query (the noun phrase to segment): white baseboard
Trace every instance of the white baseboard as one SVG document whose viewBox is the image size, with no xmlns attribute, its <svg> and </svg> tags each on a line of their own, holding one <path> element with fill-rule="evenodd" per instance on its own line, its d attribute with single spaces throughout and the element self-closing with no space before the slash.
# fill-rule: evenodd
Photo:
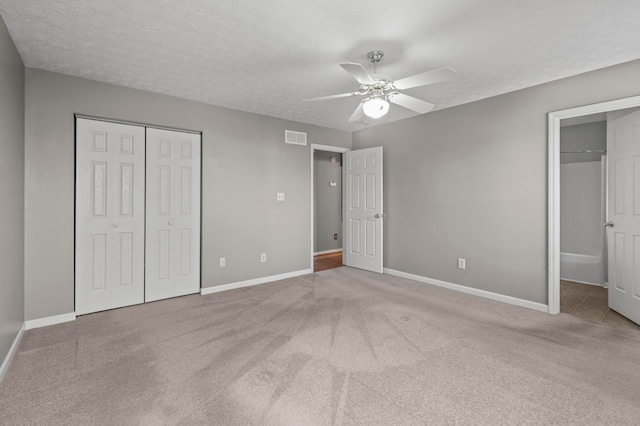
<svg viewBox="0 0 640 426">
<path fill-rule="evenodd" d="M 314 252 L 314 256 L 319 255 L 329 254 L 341 252 L 344 250 L 342 249 L 335 249 L 331 250 L 328 250 L 316 252 Z"/>
<path fill-rule="evenodd" d="M 229 290 L 252 286 L 276 281 L 313 273 L 311 269 L 306 269 L 304 270 L 296 271 L 282 274 L 264 277 L 233 283 L 210 287 L 202 288 L 200 292 L 202 295 L 206 295 Z"/>
<path fill-rule="evenodd" d="M 394 270 L 388 268 L 384 268 L 383 272 L 387 274 L 441 287 L 456 291 L 473 295 L 497 301 L 531 309 L 542 312 L 548 313 L 549 309 L 548 305 L 543 304 L 513 297 L 478 289 L 429 278 L 412 274 Z"/>
<path fill-rule="evenodd" d="M 29 320 L 25 322 L 26 330 L 28 330 L 57 324 L 76 320 L 76 315 L 74 311 L 70 313 L 57 315 L 33 320 Z"/>
<path fill-rule="evenodd" d="M 3 379 L 9 368 L 11 362 L 17 350 L 26 328 L 24 322 L 21 328 L 15 338 L 5 358 L 0 367 L 0 384 Z"/>
</svg>

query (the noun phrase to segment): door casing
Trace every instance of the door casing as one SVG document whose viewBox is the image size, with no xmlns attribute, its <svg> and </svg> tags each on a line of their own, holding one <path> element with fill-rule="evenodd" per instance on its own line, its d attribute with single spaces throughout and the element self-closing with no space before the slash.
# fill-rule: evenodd
<svg viewBox="0 0 640 426">
<path fill-rule="evenodd" d="M 562 119 L 566 119 L 636 107 L 640 107 L 640 96 L 626 98 L 557 111 L 548 113 L 548 197 L 547 230 L 548 240 L 547 244 L 548 256 L 547 264 L 548 268 L 548 313 L 553 314 L 560 314 L 560 123 Z"/>
</svg>

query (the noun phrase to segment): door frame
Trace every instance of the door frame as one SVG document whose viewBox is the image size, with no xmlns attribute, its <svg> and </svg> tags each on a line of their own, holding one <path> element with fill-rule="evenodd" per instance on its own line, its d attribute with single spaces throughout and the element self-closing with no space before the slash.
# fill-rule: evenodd
<svg viewBox="0 0 640 426">
<path fill-rule="evenodd" d="M 332 152 L 344 154 L 352 149 L 327 145 L 317 144 L 310 144 L 310 189 L 311 187 L 310 195 L 310 222 L 311 226 L 310 233 L 310 268 L 313 273 L 314 271 L 314 260 L 315 228 L 314 211 L 315 185 L 314 162 L 314 153 L 317 149 L 319 151 Z M 342 201 L 342 217 L 345 218 L 345 204 L 344 200 L 345 180 L 345 169 L 343 165 L 341 173 L 342 175 L 341 195 Z M 343 255 L 343 262 L 344 260 L 344 246 L 345 224 L 343 220 L 342 227 Z"/>
<path fill-rule="evenodd" d="M 548 211 L 547 222 L 548 244 L 548 313 L 555 314 L 560 314 L 560 124 L 562 119 L 572 118 L 599 113 L 608 112 L 629 108 L 640 107 L 640 96 L 636 96 L 556 111 L 548 113 Z"/>
</svg>

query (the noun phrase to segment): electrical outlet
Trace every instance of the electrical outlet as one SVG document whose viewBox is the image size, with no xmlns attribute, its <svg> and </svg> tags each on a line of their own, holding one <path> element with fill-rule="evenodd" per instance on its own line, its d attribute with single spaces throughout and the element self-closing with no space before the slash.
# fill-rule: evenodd
<svg viewBox="0 0 640 426">
<path fill-rule="evenodd" d="M 466 269 L 466 260 L 462 258 L 458 258 L 458 268 L 463 270 Z"/>
<path fill-rule="evenodd" d="M 337 240 L 338 238 L 338 234 L 334 234 L 333 238 L 335 239 L 333 240 Z"/>
<path fill-rule="evenodd" d="M 267 254 L 265 253 L 261 253 L 260 257 L 260 261 L 263 263 L 267 261 Z"/>
<path fill-rule="evenodd" d="M 226 265 L 226 259 L 225 257 L 221 257 L 219 261 L 219 266 L 221 267 L 225 267 Z"/>
<path fill-rule="evenodd" d="M 277 195 L 277 201 L 284 201 L 285 199 L 285 193 L 283 192 L 278 192 Z"/>
</svg>

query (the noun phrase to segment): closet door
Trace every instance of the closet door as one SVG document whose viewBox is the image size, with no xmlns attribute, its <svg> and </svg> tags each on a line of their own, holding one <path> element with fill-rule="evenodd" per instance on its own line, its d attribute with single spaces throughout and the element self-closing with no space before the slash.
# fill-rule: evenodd
<svg viewBox="0 0 640 426">
<path fill-rule="evenodd" d="M 83 119 L 76 120 L 76 209 L 75 264 L 76 314 L 84 314 L 144 302 L 144 194 L 145 131 L 143 127 L 134 126 Z"/>
<path fill-rule="evenodd" d="M 145 302 L 199 292 L 200 286 L 200 154 L 201 150 L 200 135 L 151 128 L 147 128 L 146 173 L 147 180 L 146 195 L 146 267 Z"/>
</svg>

